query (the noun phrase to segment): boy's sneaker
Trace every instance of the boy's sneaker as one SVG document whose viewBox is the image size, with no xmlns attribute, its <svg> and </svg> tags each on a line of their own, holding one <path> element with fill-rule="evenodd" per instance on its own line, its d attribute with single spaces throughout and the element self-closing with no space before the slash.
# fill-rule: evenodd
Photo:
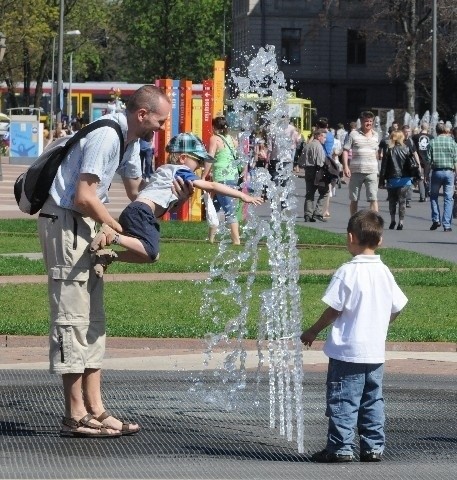
<svg viewBox="0 0 457 480">
<path fill-rule="evenodd" d="M 354 456 L 350 455 L 346 455 L 330 452 L 324 449 L 322 451 L 314 453 L 311 457 L 311 462 L 324 463 L 337 463 L 352 462 Z"/>
<path fill-rule="evenodd" d="M 360 457 L 360 461 L 363 462 L 380 462 L 382 459 L 382 453 L 378 452 L 361 452 Z"/>
</svg>

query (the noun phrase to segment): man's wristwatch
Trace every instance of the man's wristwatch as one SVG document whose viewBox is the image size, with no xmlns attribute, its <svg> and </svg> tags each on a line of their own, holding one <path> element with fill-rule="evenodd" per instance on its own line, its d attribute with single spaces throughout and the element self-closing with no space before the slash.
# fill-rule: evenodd
<svg viewBox="0 0 457 480">
<path fill-rule="evenodd" d="M 117 233 L 116 233 L 111 243 L 116 245 L 120 245 L 120 235 Z"/>
</svg>

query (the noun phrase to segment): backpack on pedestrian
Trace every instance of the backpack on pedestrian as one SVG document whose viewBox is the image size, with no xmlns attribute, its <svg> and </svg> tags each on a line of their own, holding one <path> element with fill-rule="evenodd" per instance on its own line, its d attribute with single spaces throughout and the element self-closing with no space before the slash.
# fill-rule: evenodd
<svg viewBox="0 0 457 480">
<path fill-rule="evenodd" d="M 124 139 L 120 125 L 116 121 L 109 119 L 101 119 L 87 125 L 72 136 L 60 138 L 51 143 L 28 169 L 17 178 L 14 187 L 14 194 L 20 210 L 25 213 L 33 215 L 41 209 L 47 198 L 51 187 L 60 165 L 67 154 L 72 147 L 89 133 L 96 129 L 107 126 L 114 128 L 119 136 L 120 144 L 120 162 L 122 158 L 124 150 Z"/>
</svg>

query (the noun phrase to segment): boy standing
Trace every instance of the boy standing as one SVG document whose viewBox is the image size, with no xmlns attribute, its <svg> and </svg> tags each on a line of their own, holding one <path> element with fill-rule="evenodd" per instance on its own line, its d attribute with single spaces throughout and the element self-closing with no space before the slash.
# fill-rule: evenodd
<svg viewBox="0 0 457 480">
<path fill-rule="evenodd" d="M 171 139 L 165 150 L 169 153 L 168 163 L 158 168 L 152 176 L 149 183 L 140 192 L 137 198 L 124 209 L 119 218 L 119 223 L 123 229 L 121 234 L 104 223 L 91 244 L 91 251 L 103 249 L 105 245 L 116 244 L 128 249 L 119 260 L 135 263 L 147 263 L 157 261 L 159 257 L 159 247 L 160 231 L 157 219 L 163 215 L 177 204 L 178 199 L 173 190 L 173 182 L 176 178 L 180 178 L 185 182 L 190 182 L 193 187 L 210 192 L 215 192 L 256 205 L 262 204 L 263 200 L 259 197 L 253 197 L 221 183 L 202 180 L 193 172 L 199 167 L 203 167 L 205 162 L 212 162 L 213 158 L 209 155 L 200 139 L 191 133 L 181 133 Z M 114 258 L 109 250 L 100 250 L 102 258 L 97 262 L 105 266 L 110 263 Z M 101 277 L 103 272 L 96 268 L 97 274 Z"/>
<path fill-rule="evenodd" d="M 396 283 L 390 271 L 375 253 L 375 249 L 381 244 L 384 221 L 378 213 L 371 210 L 362 210 L 350 217 L 347 229 L 347 248 L 354 258 L 340 267 L 334 275 L 322 299 L 328 306 L 316 323 L 301 334 L 301 342 L 310 347 L 320 331 L 333 323 L 324 347 L 324 352 L 329 358 L 327 381 L 327 402 L 326 415 L 329 419 L 326 449 L 312 455 L 312 461 L 322 463 L 349 462 L 353 461 L 354 430 L 357 425 L 360 441 L 360 460 L 366 462 L 380 462 L 385 443 L 384 424 L 384 401 L 382 391 L 383 370 L 385 359 L 385 342 L 388 328 L 406 304 L 408 300 Z"/>
</svg>

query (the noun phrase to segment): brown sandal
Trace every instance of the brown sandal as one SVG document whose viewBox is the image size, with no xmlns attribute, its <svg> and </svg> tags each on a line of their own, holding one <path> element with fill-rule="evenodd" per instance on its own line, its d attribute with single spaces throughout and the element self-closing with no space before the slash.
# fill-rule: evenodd
<svg viewBox="0 0 457 480">
<path fill-rule="evenodd" d="M 124 436 L 127 435 L 132 435 L 137 433 L 140 431 L 141 427 L 139 426 L 135 429 L 131 429 L 129 428 L 131 424 L 126 422 L 121 421 L 122 423 L 122 427 L 120 431 L 120 434 Z M 96 418 L 95 419 L 104 425 L 104 427 L 112 429 L 116 429 L 103 421 L 110 417 L 116 418 L 108 411 L 106 411 Z"/>
<path fill-rule="evenodd" d="M 63 437 L 79 437 L 100 438 L 117 437 L 121 436 L 121 433 L 109 433 L 107 427 L 98 425 L 90 421 L 95 418 L 91 414 L 87 414 L 82 418 L 78 421 L 72 418 L 62 417 L 62 425 L 70 427 L 70 430 L 62 429 L 60 431 L 60 435 Z M 79 431 L 77 430 L 82 427 L 90 429 L 94 431 L 93 433 Z"/>
</svg>

